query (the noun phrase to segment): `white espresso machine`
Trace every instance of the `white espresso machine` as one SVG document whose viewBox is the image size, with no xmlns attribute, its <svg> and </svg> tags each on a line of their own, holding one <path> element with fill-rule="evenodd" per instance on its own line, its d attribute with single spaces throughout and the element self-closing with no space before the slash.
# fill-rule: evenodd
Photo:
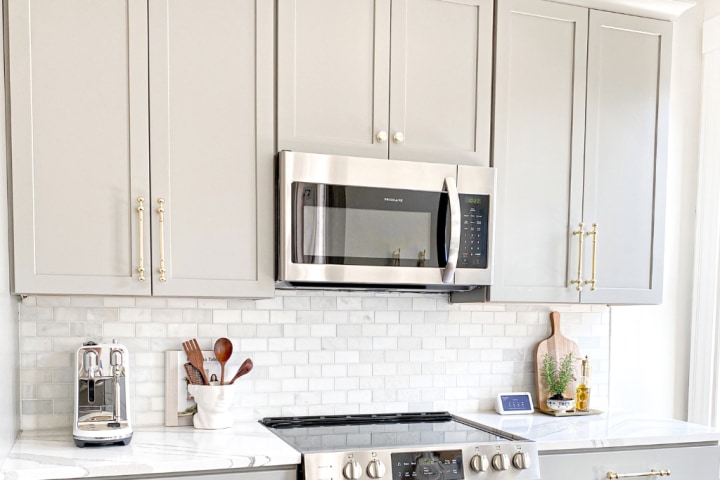
<svg viewBox="0 0 720 480">
<path fill-rule="evenodd" d="M 116 444 L 129 445 L 133 434 L 130 422 L 129 393 L 128 375 L 129 371 L 128 353 L 127 348 L 114 340 L 109 344 L 98 344 L 91 341 L 85 343 L 77 350 L 75 364 L 75 383 L 76 387 L 73 432 L 74 443 L 79 447 L 90 445 L 111 445 Z"/>
</svg>

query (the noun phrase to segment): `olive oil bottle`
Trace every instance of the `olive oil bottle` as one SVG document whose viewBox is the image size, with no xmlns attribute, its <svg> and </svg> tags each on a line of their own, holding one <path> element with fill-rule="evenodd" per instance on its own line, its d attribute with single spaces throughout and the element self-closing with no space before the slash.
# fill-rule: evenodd
<svg viewBox="0 0 720 480">
<path fill-rule="evenodd" d="M 581 364 L 581 376 L 577 387 L 575 399 L 576 401 L 576 411 L 581 412 L 588 412 L 590 409 L 590 382 L 591 366 L 587 354 Z"/>
</svg>

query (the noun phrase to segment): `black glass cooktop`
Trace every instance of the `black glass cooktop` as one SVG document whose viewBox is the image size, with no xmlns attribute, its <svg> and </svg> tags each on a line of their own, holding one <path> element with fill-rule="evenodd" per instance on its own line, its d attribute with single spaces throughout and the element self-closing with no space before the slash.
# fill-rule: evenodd
<svg viewBox="0 0 720 480">
<path fill-rule="evenodd" d="M 286 442 L 302 453 L 309 453 L 338 450 L 350 450 L 392 448 L 407 448 L 454 444 L 498 442 L 507 442 L 509 439 L 467 424 L 460 422 L 447 412 L 380 414 L 264 418 L 260 422 Z"/>
</svg>

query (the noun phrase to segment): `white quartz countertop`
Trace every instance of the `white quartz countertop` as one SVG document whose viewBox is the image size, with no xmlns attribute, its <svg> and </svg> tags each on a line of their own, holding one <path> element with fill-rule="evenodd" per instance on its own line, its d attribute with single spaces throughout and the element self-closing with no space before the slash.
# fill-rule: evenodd
<svg viewBox="0 0 720 480">
<path fill-rule="evenodd" d="M 183 473 L 190 472 L 227 472 L 263 467 L 270 467 L 300 464 L 301 454 L 256 422 L 239 422 L 231 429 L 215 430 L 201 430 L 190 427 L 147 427 L 135 429 L 132 441 L 128 446 L 112 446 L 79 448 L 74 445 L 71 430 L 35 431 L 22 433 L 2 465 L 0 477 L 5 480 L 41 480 Z"/>
<path fill-rule="evenodd" d="M 494 412 L 460 414 L 456 416 L 517 436 L 537 442 L 539 452 L 558 450 L 569 450 L 614 447 L 631 447 L 720 441 L 720 430 L 705 426 L 671 419 L 660 419 L 629 412 L 608 412 L 597 415 L 556 417 L 539 413 L 523 415 L 500 415 Z"/>
<path fill-rule="evenodd" d="M 118 446 L 76 448 L 70 430 L 34 431 L 22 433 L 0 469 L 0 478 L 4 480 L 46 480 L 163 474 L 232 472 L 262 467 L 276 467 L 300 464 L 301 457 L 299 453 L 256 422 L 240 422 L 230 429 L 218 430 L 200 430 L 189 427 L 145 427 L 136 429 L 130 446 Z M 604 413 L 600 415 L 568 417 L 554 417 L 537 413 L 526 415 L 499 415 L 493 412 L 456 414 L 462 418 L 519 437 L 536 441 L 540 452 L 562 451 L 611 447 L 626 447 L 713 442 L 720 442 L 720 430 L 675 420 L 646 417 L 635 413 Z"/>
</svg>

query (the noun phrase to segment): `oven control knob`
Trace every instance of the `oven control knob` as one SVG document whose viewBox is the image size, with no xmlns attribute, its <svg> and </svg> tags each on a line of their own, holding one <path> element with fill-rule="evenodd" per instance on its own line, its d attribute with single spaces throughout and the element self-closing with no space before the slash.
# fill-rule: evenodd
<svg viewBox="0 0 720 480">
<path fill-rule="evenodd" d="M 384 477 L 386 472 L 386 468 L 382 461 L 378 459 L 374 459 L 367 465 L 367 474 L 370 478 L 375 479 L 379 479 Z"/>
<path fill-rule="evenodd" d="M 498 453 L 493 456 L 491 462 L 493 469 L 497 471 L 501 471 L 508 470 L 510 466 L 510 460 L 508 454 L 504 454 Z"/>
<path fill-rule="evenodd" d="M 343 471 L 343 475 L 345 479 L 352 480 L 359 480 L 362 476 L 363 470 L 359 462 L 355 461 L 350 461 L 344 466 Z"/>
<path fill-rule="evenodd" d="M 475 454 L 470 461 L 470 466 L 473 471 L 478 472 L 484 472 L 488 470 L 489 466 L 489 461 L 486 455 Z"/>
<path fill-rule="evenodd" d="M 527 469 L 530 467 L 531 463 L 530 455 L 526 452 L 519 452 L 514 455 L 512 460 L 513 466 L 517 469 Z"/>
</svg>

